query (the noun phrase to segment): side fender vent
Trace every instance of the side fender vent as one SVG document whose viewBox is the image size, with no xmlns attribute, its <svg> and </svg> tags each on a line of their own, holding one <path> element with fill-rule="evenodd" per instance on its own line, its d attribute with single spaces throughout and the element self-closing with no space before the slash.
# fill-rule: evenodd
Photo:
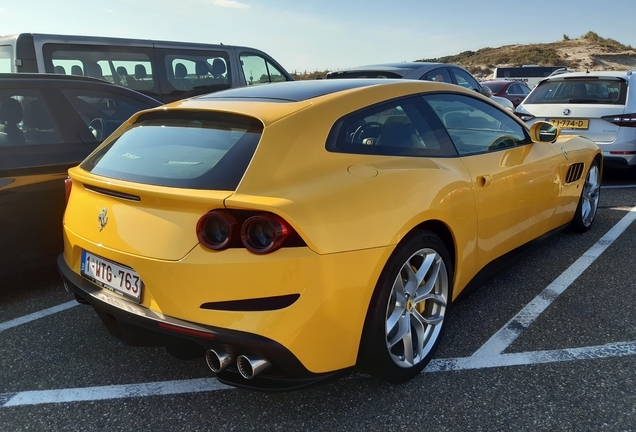
<svg viewBox="0 0 636 432">
<path fill-rule="evenodd" d="M 581 178 L 584 168 L 584 164 L 582 163 L 575 163 L 570 166 L 567 173 L 566 178 L 566 183 L 571 183 L 577 181 Z"/>
</svg>

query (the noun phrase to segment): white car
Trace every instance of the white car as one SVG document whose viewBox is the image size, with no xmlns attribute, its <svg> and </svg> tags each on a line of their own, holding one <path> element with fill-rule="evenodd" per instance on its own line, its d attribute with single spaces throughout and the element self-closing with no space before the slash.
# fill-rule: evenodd
<svg viewBox="0 0 636 432">
<path fill-rule="evenodd" d="M 564 73 L 549 77 L 539 83 L 528 96 L 516 109 L 515 113 L 530 126 L 538 121 L 547 121 L 561 128 L 563 135 L 582 135 L 592 140 L 602 149 L 605 167 L 616 168 L 627 168 L 636 164 L 636 70 L 618 71 Z"/>
</svg>

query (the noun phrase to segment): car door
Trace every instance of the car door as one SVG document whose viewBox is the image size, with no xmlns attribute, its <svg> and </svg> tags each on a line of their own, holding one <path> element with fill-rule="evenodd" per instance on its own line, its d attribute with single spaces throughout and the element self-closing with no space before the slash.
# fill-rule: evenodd
<svg viewBox="0 0 636 432">
<path fill-rule="evenodd" d="M 11 125 L 12 133 L 20 138 L 0 145 L 0 244 L 4 245 L 0 250 L 0 275 L 20 267 L 36 265 L 60 252 L 62 243 L 61 221 L 64 204 L 64 190 L 63 183 L 66 176 L 66 170 L 88 153 L 87 148 L 72 127 L 66 127 L 58 125 L 58 118 L 68 118 L 75 114 L 65 111 L 54 112 L 57 108 L 51 106 L 47 97 L 41 89 L 32 87 L 3 86 L 0 90 L 0 104 L 10 103 L 17 114 L 13 120 L 20 120 Z"/>
<path fill-rule="evenodd" d="M 531 142 L 525 128 L 508 115 L 488 103 L 466 95 L 437 94 L 424 97 L 443 123 L 472 179 L 477 204 L 479 265 L 481 267 L 504 254 L 545 233 L 551 228 L 550 220 L 559 203 L 559 186 L 558 177 L 559 156 L 550 145 Z"/>
<path fill-rule="evenodd" d="M 74 85 L 67 82 L 36 80 L 19 80 L 21 82 L 0 84 L 0 104 L 9 103 L 14 113 L 11 131 L 18 137 L 3 141 L 3 132 L 0 132 L 0 244 L 12 246 L 0 248 L 0 274 L 53 262 L 62 249 L 62 219 L 65 206 L 64 180 L 67 176 L 67 170 L 81 161 L 118 126 L 134 112 L 161 104 L 149 98 L 142 100 L 123 96 L 117 91 L 98 90 L 91 89 L 84 83 Z M 6 136 L 6 123 L 3 127 Z"/>
</svg>

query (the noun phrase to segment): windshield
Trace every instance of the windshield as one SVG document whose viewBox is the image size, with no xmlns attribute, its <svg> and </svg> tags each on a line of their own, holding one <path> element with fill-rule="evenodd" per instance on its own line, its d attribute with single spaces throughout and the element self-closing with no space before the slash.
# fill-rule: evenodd
<svg viewBox="0 0 636 432">
<path fill-rule="evenodd" d="M 248 117 L 210 112 L 163 111 L 145 114 L 140 117 L 134 127 L 108 143 L 81 165 L 84 170 L 106 177 L 154 185 L 196 189 L 223 190 L 235 190 L 250 162 L 261 136 L 263 127 L 259 121 Z"/>
<path fill-rule="evenodd" d="M 592 78 L 588 79 L 565 79 L 549 80 L 541 82 L 537 88 L 531 93 L 525 101 L 523 105 L 532 104 L 558 104 L 567 103 L 624 105 L 626 100 L 627 84 L 623 79 L 615 78 Z"/>
</svg>

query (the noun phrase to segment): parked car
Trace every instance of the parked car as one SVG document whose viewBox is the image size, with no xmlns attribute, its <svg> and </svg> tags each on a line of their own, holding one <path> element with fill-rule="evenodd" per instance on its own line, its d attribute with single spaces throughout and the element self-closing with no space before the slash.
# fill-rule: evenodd
<svg viewBox="0 0 636 432">
<path fill-rule="evenodd" d="M 514 81 L 492 80 L 488 81 L 482 81 L 481 84 L 489 88 L 492 92 L 494 96 L 502 97 L 510 100 L 516 108 L 532 90 L 524 83 Z"/>
<path fill-rule="evenodd" d="M 596 71 L 558 74 L 541 81 L 524 101 L 517 107 L 516 112 L 519 117 L 530 125 L 538 121 L 548 121 L 560 127 L 564 135 L 583 135 L 594 141 L 603 151 L 605 167 L 614 168 L 626 168 L 636 165 L 636 79 L 635 70 L 629 71 Z"/>
<path fill-rule="evenodd" d="M 0 244 L 4 246 L 0 250 L 0 275 L 46 263 L 55 263 L 55 258 L 62 250 L 62 219 L 65 203 L 65 180 L 68 168 L 79 163 L 122 123 L 137 111 L 160 106 L 159 102 L 137 92 L 90 78 L 42 74 L 0 74 Z"/>
<path fill-rule="evenodd" d="M 95 309 L 111 333 L 129 343 L 163 344 L 180 358 L 205 354 L 208 365 L 222 382 L 241 387 L 276 390 L 296 388 L 339 376 L 355 367 L 392 382 L 406 381 L 418 374 L 432 357 L 448 318 L 452 301 L 492 271 L 491 262 L 503 262 L 524 244 L 566 225 L 579 232 L 588 230 L 594 221 L 599 198 L 601 151 L 587 138 L 559 139 L 559 130 L 546 122 L 531 127 L 475 91 L 443 83 L 403 80 L 352 79 L 304 81 L 230 90 L 190 99 L 135 115 L 79 166 L 69 170 L 72 186 L 64 220 L 65 249 L 57 264 L 68 288 Z"/>
<path fill-rule="evenodd" d="M 0 72 L 43 73 L 90 76 L 138 91 L 165 103 L 197 95 L 238 87 L 265 84 L 293 79 L 288 72 L 266 53 L 253 48 L 223 44 L 208 44 L 138 39 L 28 33 L 0 36 Z"/>
<path fill-rule="evenodd" d="M 334 71 L 327 74 L 326 79 L 351 78 L 379 78 L 410 79 L 449 83 L 459 85 L 465 88 L 471 89 L 485 95 L 511 112 L 514 112 L 514 105 L 505 98 L 493 95 L 490 89 L 483 86 L 465 69 L 457 65 L 441 63 L 421 62 L 406 62 L 402 63 L 382 64 L 356 67 L 338 71 Z"/>
</svg>

